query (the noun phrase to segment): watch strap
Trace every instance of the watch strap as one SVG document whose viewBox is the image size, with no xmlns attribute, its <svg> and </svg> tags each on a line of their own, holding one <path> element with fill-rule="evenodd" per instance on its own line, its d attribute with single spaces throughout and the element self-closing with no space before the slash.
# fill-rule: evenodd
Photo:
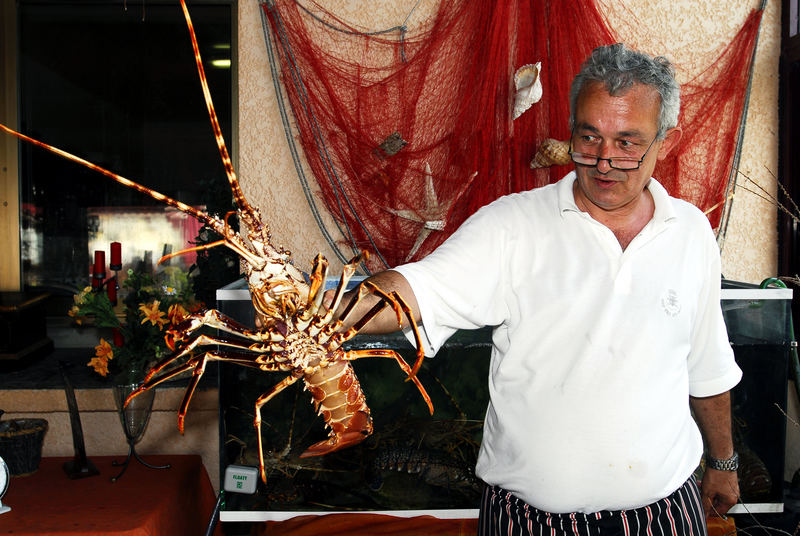
<svg viewBox="0 0 800 536">
<path fill-rule="evenodd" d="M 713 469 L 721 471 L 737 471 L 739 464 L 739 458 L 738 454 L 735 450 L 733 454 L 730 458 L 724 459 L 718 459 L 714 458 L 709 455 L 706 456 L 706 463 L 707 467 Z"/>
</svg>

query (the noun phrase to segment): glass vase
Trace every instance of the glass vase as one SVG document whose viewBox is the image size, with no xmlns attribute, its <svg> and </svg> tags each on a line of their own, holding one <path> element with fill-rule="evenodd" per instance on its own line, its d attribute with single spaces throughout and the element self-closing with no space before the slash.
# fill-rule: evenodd
<svg viewBox="0 0 800 536">
<path fill-rule="evenodd" d="M 154 399 L 155 391 L 154 389 L 147 390 L 139 394 L 128 403 L 127 407 L 123 407 L 128 396 L 142 384 L 134 383 L 115 384 L 112 388 L 114 399 L 125 436 L 128 441 L 135 444 L 141 439 L 148 424 Z"/>
<path fill-rule="evenodd" d="M 113 395 L 122 427 L 128 444 L 129 450 L 126 459 L 122 462 L 113 461 L 111 465 L 123 467 L 119 474 L 111 478 L 111 482 L 116 482 L 125 472 L 132 458 L 136 459 L 144 466 L 155 469 L 162 469 L 169 468 L 170 464 L 162 465 L 153 465 L 144 461 L 135 450 L 135 445 L 143 436 L 150 418 L 156 389 L 149 389 L 142 392 L 130 400 L 125 407 L 125 403 L 129 395 L 140 387 L 142 383 L 132 380 L 128 374 L 126 381 L 115 384 L 112 388 Z"/>
</svg>

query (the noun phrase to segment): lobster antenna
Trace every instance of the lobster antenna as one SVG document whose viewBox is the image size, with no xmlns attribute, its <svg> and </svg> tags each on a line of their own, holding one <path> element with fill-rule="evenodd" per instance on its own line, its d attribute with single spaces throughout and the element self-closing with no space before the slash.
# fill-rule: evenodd
<svg viewBox="0 0 800 536">
<path fill-rule="evenodd" d="M 30 137 L 14 130 L 0 123 L 1 130 L 22 140 L 45 149 L 51 152 L 82 165 L 110 178 L 123 185 L 134 189 L 190 215 L 207 224 L 219 234 L 225 238 L 225 245 L 240 255 L 250 264 L 257 267 L 265 265 L 265 261 L 253 253 L 249 246 L 220 219 L 144 186 L 73 154 Z"/>
<path fill-rule="evenodd" d="M 78 163 L 112 179 L 121 184 L 148 195 L 157 200 L 165 203 L 193 216 L 198 219 L 214 227 L 216 219 L 205 213 L 197 209 L 144 186 L 95 164 L 73 154 L 30 137 L 14 130 L 0 123 L 0 129 L 22 140 L 45 149 L 67 159 Z"/>
<path fill-rule="evenodd" d="M 248 214 L 253 214 L 254 210 L 245 197 L 240 187 L 221 129 L 213 103 L 200 53 L 195 31 L 185 0 L 180 0 L 181 5 L 189 32 L 201 85 L 212 128 L 226 174 L 232 190 L 234 198 L 239 208 Z"/>
</svg>

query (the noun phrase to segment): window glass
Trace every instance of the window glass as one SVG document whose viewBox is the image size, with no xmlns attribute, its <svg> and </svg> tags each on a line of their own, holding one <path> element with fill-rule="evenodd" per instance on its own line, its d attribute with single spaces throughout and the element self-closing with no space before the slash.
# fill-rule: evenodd
<svg viewBox="0 0 800 536">
<path fill-rule="evenodd" d="M 186 24 L 178 2 L 24 2 L 19 3 L 19 71 L 20 129 L 25 133 L 194 207 L 217 206 L 224 212 L 230 208 L 230 194 L 205 107 Z M 67 296 L 89 284 L 94 250 L 103 250 L 108 263 L 110 242 L 122 243 L 123 272 L 140 261 L 156 261 L 166 252 L 187 248 L 198 234 L 198 221 L 86 168 L 23 143 L 20 154 L 23 277 L 26 288 L 46 290 Z M 229 150 L 231 142 L 231 4 L 192 3 L 190 9 L 214 102 Z M 194 262 L 191 255 L 171 261 L 187 268 Z"/>
</svg>

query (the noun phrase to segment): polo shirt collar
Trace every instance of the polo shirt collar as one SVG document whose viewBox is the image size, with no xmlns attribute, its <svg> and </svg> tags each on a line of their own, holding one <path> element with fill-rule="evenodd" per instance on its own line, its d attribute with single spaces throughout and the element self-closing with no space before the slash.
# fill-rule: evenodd
<svg viewBox="0 0 800 536">
<path fill-rule="evenodd" d="M 653 198 L 655 207 L 652 221 L 665 223 L 677 217 L 669 196 L 665 188 L 655 179 L 651 178 L 647 186 Z M 574 200 L 573 185 L 577 178 L 574 169 L 560 180 L 557 185 L 559 211 L 562 216 L 567 212 L 581 212 Z"/>
</svg>

